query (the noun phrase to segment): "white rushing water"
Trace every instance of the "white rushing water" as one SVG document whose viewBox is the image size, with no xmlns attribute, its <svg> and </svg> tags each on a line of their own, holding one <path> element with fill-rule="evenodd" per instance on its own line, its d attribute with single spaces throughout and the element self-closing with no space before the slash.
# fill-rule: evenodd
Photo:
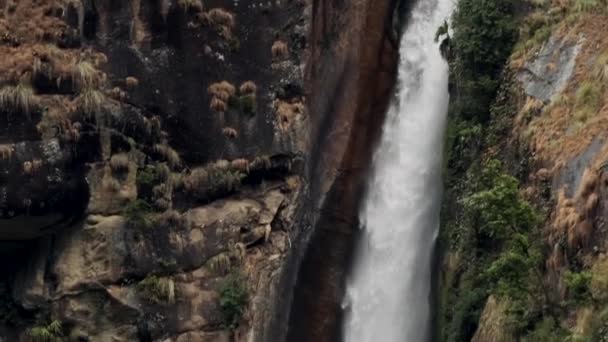
<svg viewBox="0 0 608 342">
<path fill-rule="evenodd" d="M 360 217 L 364 231 L 362 240 L 357 250 L 354 268 L 347 285 L 345 304 L 348 313 L 344 325 L 344 342 L 424 342 L 430 338 L 431 259 L 439 225 L 442 150 L 448 103 L 448 67 L 441 55 L 434 37 L 438 27 L 451 15 L 455 0 L 420 0 L 415 6 L 401 42 L 397 94 L 388 112 L 381 141 L 374 158 L 373 173 Z"/>
</svg>

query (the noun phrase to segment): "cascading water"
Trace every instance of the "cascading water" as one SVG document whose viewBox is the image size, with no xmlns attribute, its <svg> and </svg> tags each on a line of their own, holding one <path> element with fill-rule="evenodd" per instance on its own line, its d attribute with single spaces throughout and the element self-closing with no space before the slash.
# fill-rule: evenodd
<svg viewBox="0 0 608 342">
<path fill-rule="evenodd" d="M 344 342 L 422 342 L 429 339 L 430 327 L 431 265 L 432 254 L 438 231 L 441 190 L 441 173 L 442 151 L 448 101 L 448 67 L 434 39 L 437 28 L 450 16 L 456 0 L 420 0 L 413 10 L 401 43 L 397 95 L 388 112 L 381 142 L 374 158 L 373 174 L 360 217 L 364 231 L 361 243 L 358 247 L 353 272 L 348 282 L 345 301 L 348 311 L 344 326 Z"/>
</svg>

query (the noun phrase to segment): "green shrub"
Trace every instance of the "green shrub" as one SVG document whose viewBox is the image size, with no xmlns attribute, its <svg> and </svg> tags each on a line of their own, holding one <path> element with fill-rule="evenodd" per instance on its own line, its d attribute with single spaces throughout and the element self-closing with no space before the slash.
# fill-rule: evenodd
<svg viewBox="0 0 608 342">
<path fill-rule="evenodd" d="M 565 340 L 567 333 L 556 323 L 555 319 L 549 316 L 550 317 L 546 317 L 541 321 L 535 325 L 534 329 L 524 337 L 522 338 L 522 342 L 560 342 Z"/>
<path fill-rule="evenodd" d="M 480 238 L 488 238 L 494 240 L 504 240 L 516 232 L 530 232 L 540 219 L 530 204 L 522 198 L 519 192 L 519 183 L 514 177 L 499 172 L 500 163 L 496 161 L 489 161 L 482 173 L 480 180 L 481 184 L 487 188 L 481 190 L 464 199 L 463 203 L 468 216 L 475 218 L 473 223 Z"/>
<path fill-rule="evenodd" d="M 149 275 L 138 283 L 136 287 L 140 295 L 144 297 L 149 302 L 153 304 L 170 304 L 175 302 L 175 284 L 173 279 L 165 277 L 159 277 L 155 275 Z"/>
<path fill-rule="evenodd" d="M 55 320 L 48 324 L 49 325 L 36 326 L 32 328 L 28 331 L 28 334 L 31 338 L 33 342 L 59 342 L 63 341 L 63 331 L 62 326 L 60 322 Z"/>
<path fill-rule="evenodd" d="M 223 318 L 223 324 L 225 328 L 233 329 L 237 327 L 245 309 L 248 303 L 248 295 L 244 280 L 242 276 L 238 274 L 231 274 L 222 281 L 219 288 L 220 302 L 220 306 Z"/>
<path fill-rule="evenodd" d="M 498 88 L 500 74 L 506 61 L 510 55 L 517 36 L 517 27 L 514 17 L 514 6 L 512 0 L 460 0 L 453 18 L 453 29 L 454 33 L 450 43 L 452 52 L 451 61 L 451 81 L 454 85 L 453 92 L 455 96 L 452 102 L 451 111 L 458 117 L 477 120 L 483 122 L 489 120 L 489 108 Z"/>
<path fill-rule="evenodd" d="M 568 291 L 568 296 L 576 303 L 584 303 L 588 302 L 591 298 L 590 289 L 590 285 L 592 278 L 592 274 L 586 271 L 582 272 L 573 272 L 567 271 L 564 276 L 564 280 Z"/>
<path fill-rule="evenodd" d="M 136 228 L 148 228 L 151 226 L 152 222 L 150 218 L 150 214 L 152 213 L 152 208 L 150 204 L 143 200 L 139 199 L 131 202 L 126 205 L 123 211 L 123 215 L 125 218 L 128 226 Z"/>
<path fill-rule="evenodd" d="M 592 116 L 598 112 L 601 106 L 602 102 L 602 90 L 600 85 L 596 82 L 591 82 L 587 81 L 582 83 L 576 93 L 575 106 L 575 114 L 577 118 L 584 122 L 588 117 Z"/>
</svg>

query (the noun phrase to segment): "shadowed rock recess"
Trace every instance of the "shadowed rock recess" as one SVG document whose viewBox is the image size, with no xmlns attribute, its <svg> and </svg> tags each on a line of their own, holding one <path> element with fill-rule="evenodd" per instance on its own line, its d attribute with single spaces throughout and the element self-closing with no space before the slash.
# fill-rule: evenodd
<svg viewBox="0 0 608 342">
<path fill-rule="evenodd" d="M 8 341 L 68 340 L 81 341 L 336 341 L 344 277 L 357 225 L 357 211 L 370 159 L 393 88 L 396 71 L 399 18 L 406 6 L 395 0 L 288 0 L 268 2 L 210 0 L 0 0 L 0 339 Z"/>
</svg>

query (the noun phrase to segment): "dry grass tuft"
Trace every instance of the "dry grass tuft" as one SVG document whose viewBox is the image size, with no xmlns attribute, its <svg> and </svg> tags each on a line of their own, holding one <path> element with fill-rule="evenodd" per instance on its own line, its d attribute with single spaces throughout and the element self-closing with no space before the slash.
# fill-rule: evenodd
<svg viewBox="0 0 608 342">
<path fill-rule="evenodd" d="M 218 26 L 223 26 L 227 27 L 231 29 L 235 27 L 235 22 L 234 15 L 228 11 L 224 9 L 220 8 L 213 8 L 208 13 L 208 18 L 211 24 Z"/>
<path fill-rule="evenodd" d="M 186 190 L 192 192 L 203 187 L 208 180 L 209 174 L 205 168 L 194 168 L 191 173 L 184 178 L 184 186 Z"/>
<path fill-rule="evenodd" d="M 275 110 L 278 117 L 278 126 L 280 130 L 284 132 L 288 130 L 292 122 L 297 115 L 304 114 L 305 109 L 304 105 L 300 102 L 290 103 L 283 101 L 279 101 L 275 103 Z"/>
<path fill-rule="evenodd" d="M 580 182 L 579 188 L 576 197 L 583 199 L 585 198 L 595 191 L 596 186 L 598 185 L 599 177 L 597 171 L 587 168 L 584 172 Z"/>
<path fill-rule="evenodd" d="M 593 217 L 598 206 L 599 202 L 599 196 L 595 193 L 591 193 L 587 199 L 585 203 L 585 214 L 587 218 Z"/>
<path fill-rule="evenodd" d="M 241 158 L 240 159 L 236 159 L 231 162 L 231 167 L 236 170 L 238 170 L 242 172 L 247 173 L 249 172 L 249 162 L 247 159 Z"/>
<path fill-rule="evenodd" d="M 20 82 L 20 83 L 14 86 L 5 86 L 0 89 L 0 107 L 3 109 L 13 113 L 22 113 L 29 117 L 32 111 L 37 104 L 37 100 L 34 94 L 33 88 L 27 83 Z"/>
<path fill-rule="evenodd" d="M 203 11 L 203 4 L 201 0 L 178 0 L 178 5 L 184 9 L 185 11 L 189 11 L 190 10 L 196 13 L 199 13 Z"/>
<path fill-rule="evenodd" d="M 223 135 L 229 139 L 236 139 L 238 136 L 238 131 L 235 129 L 230 127 L 226 127 L 222 129 L 222 131 Z"/>
<path fill-rule="evenodd" d="M 116 154 L 111 157 L 110 161 L 110 165 L 113 171 L 121 173 L 126 172 L 130 169 L 129 168 L 130 163 L 128 155 L 124 153 L 119 153 L 121 154 Z"/>
<path fill-rule="evenodd" d="M 218 113 L 223 113 L 227 111 L 228 107 L 227 103 L 216 97 L 213 97 L 210 104 L 210 109 Z"/>
<path fill-rule="evenodd" d="M 276 40 L 273 44 L 271 48 L 272 58 L 276 60 L 284 59 L 288 57 L 289 53 L 289 51 L 288 47 L 286 43 L 280 40 Z"/>
<path fill-rule="evenodd" d="M 243 83 L 242 83 L 239 89 L 240 93 L 245 95 L 246 94 L 254 94 L 257 92 L 257 88 L 256 84 L 252 81 L 247 81 Z"/>
<path fill-rule="evenodd" d="M 10 144 L 0 144 L 0 160 L 11 160 L 15 150 L 14 145 Z"/>
<path fill-rule="evenodd" d="M 236 89 L 234 85 L 229 82 L 224 80 L 224 81 L 214 83 L 209 86 L 207 90 L 210 95 L 218 97 L 218 94 L 225 92 L 226 93 L 231 97 L 236 95 Z"/>
<path fill-rule="evenodd" d="M 96 69 L 94 65 L 90 62 L 86 61 L 80 61 L 74 64 L 71 68 L 71 77 L 73 81 L 75 86 L 79 89 L 88 89 L 99 88 L 102 84 L 105 79 L 105 75 Z"/>
<path fill-rule="evenodd" d="M 139 84 L 139 80 L 136 78 L 132 76 L 130 76 L 125 79 L 125 82 L 127 89 L 132 90 L 136 88 Z"/>
<path fill-rule="evenodd" d="M 107 100 L 104 94 L 100 90 L 89 88 L 85 88 L 80 94 L 76 101 L 77 101 L 79 107 L 85 114 L 89 115 L 102 113 L 104 111 Z"/>
<path fill-rule="evenodd" d="M 156 144 L 154 147 L 154 152 L 156 153 L 167 162 L 170 167 L 174 169 L 181 166 L 181 159 L 177 151 L 167 145 L 163 144 Z"/>
</svg>

